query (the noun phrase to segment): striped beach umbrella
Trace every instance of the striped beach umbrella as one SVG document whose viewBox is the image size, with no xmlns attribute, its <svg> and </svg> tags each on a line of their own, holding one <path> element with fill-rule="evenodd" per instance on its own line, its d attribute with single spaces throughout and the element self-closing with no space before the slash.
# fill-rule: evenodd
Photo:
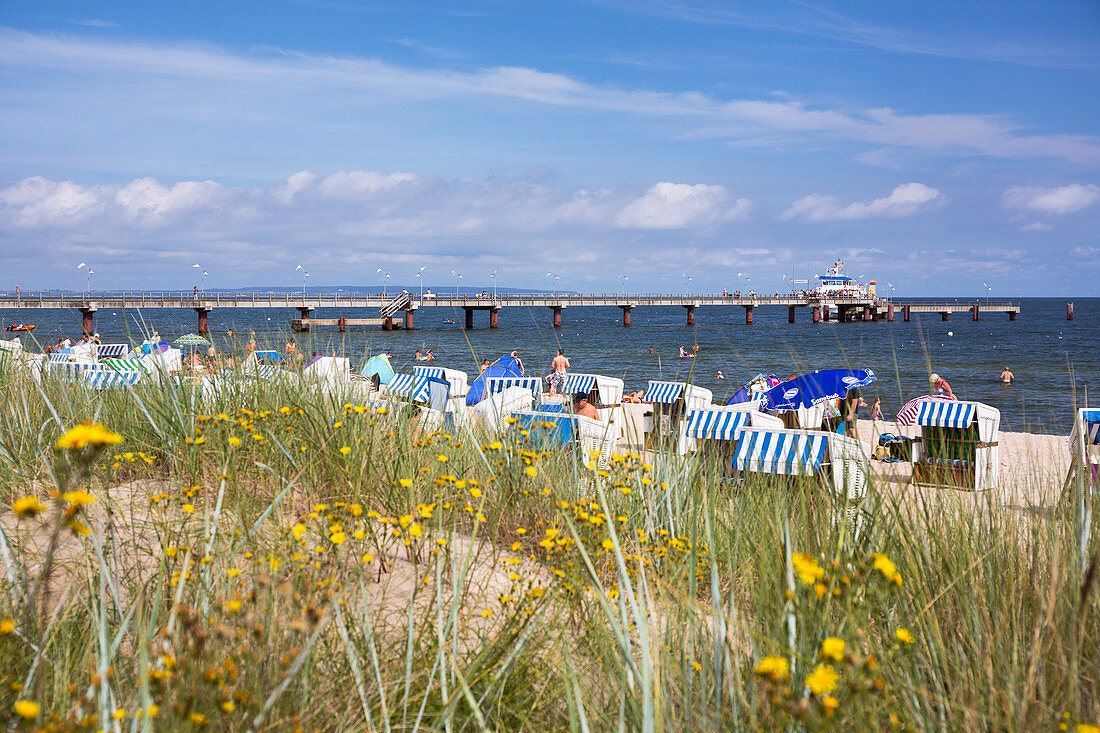
<svg viewBox="0 0 1100 733">
<path fill-rule="evenodd" d="M 947 396 L 933 395 L 924 395 L 913 399 L 906 403 L 897 414 L 897 424 L 902 425 L 911 426 L 915 424 L 917 418 L 919 413 L 921 404 L 925 402 L 938 401 L 953 401 L 953 398 Z"/>
<path fill-rule="evenodd" d="M 188 334 L 177 338 L 174 342 L 175 344 L 181 346 L 196 346 L 209 345 L 209 341 L 205 338 L 196 334 Z"/>
</svg>

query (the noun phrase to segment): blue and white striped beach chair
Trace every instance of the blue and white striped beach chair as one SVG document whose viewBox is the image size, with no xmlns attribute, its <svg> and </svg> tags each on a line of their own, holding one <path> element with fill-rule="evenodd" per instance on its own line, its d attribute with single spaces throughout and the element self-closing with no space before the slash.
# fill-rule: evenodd
<svg viewBox="0 0 1100 733">
<path fill-rule="evenodd" d="M 996 487 L 999 475 L 999 410 L 979 402 L 953 401 L 927 401 L 921 403 L 916 422 L 921 431 L 920 437 L 914 440 L 913 463 L 913 481 L 918 484 L 953 487 L 981 491 Z"/>
<path fill-rule="evenodd" d="M 124 357 L 131 350 L 128 344 L 97 344 L 95 350 L 96 354 L 99 359 Z"/>
<path fill-rule="evenodd" d="M 486 394 L 490 395 L 502 392 L 509 387 L 520 387 L 530 390 L 536 398 L 542 393 L 543 379 L 536 377 L 521 377 L 511 376 L 509 377 L 488 377 L 485 381 L 485 386 Z"/>
</svg>

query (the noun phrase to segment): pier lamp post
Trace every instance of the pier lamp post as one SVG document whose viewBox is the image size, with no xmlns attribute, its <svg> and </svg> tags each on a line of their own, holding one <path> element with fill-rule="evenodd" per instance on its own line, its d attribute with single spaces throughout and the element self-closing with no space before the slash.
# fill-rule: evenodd
<svg viewBox="0 0 1100 733">
<path fill-rule="evenodd" d="M 992 288 L 987 283 L 983 283 L 984 288 L 985 287 L 987 294 L 987 303 L 988 305 L 991 301 L 991 292 Z"/>
<path fill-rule="evenodd" d="M 86 280 L 87 284 L 86 288 L 89 298 L 91 297 L 91 290 L 90 285 L 91 277 L 94 273 L 94 270 L 89 266 L 83 262 L 77 266 L 77 269 L 86 269 Z"/>
<path fill-rule="evenodd" d="M 456 280 L 456 298 L 458 297 L 460 288 L 460 282 L 462 278 L 462 274 L 454 270 L 451 271 L 452 276 L 455 276 Z"/>
<path fill-rule="evenodd" d="M 416 275 L 417 280 L 420 282 L 420 286 L 421 302 L 423 299 L 424 290 L 423 277 L 423 273 L 427 268 L 427 266 L 422 266 L 419 270 Z"/>
<path fill-rule="evenodd" d="M 382 292 L 384 298 L 387 294 L 387 289 L 386 285 L 388 280 L 390 277 L 390 273 L 386 272 L 382 268 L 377 268 L 376 274 L 382 274 Z"/>
<path fill-rule="evenodd" d="M 205 296 L 205 278 L 208 273 L 197 263 L 192 266 L 194 270 L 195 269 L 200 270 L 201 274 L 200 278 L 201 278 L 200 290 Z"/>
<path fill-rule="evenodd" d="M 690 291 L 691 284 L 693 277 L 685 273 L 681 273 L 681 277 L 686 279 L 686 287 L 687 291 Z"/>
<path fill-rule="evenodd" d="M 303 301 L 304 301 L 306 297 L 306 282 L 310 274 L 301 264 L 296 267 L 296 271 L 303 271 L 303 291 L 302 289 Z"/>
<path fill-rule="evenodd" d="M 492 272 L 489 277 L 493 284 L 493 299 L 495 303 L 497 296 L 497 285 L 496 276 L 500 268 L 495 268 Z"/>
<path fill-rule="evenodd" d="M 624 299 L 626 295 L 626 289 L 629 278 L 627 274 L 620 273 L 618 276 L 621 281 L 622 287 L 622 292 Z"/>
<path fill-rule="evenodd" d="M 557 283 L 559 279 L 559 275 L 551 272 L 547 272 L 545 277 L 549 279 L 549 278 L 553 278 L 554 284 L 554 290 L 553 295 L 556 295 Z"/>
</svg>

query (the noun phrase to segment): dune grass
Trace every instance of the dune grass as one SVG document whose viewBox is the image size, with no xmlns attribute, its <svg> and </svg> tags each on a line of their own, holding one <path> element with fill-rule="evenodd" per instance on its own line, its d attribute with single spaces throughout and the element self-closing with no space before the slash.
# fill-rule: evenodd
<svg viewBox="0 0 1100 733">
<path fill-rule="evenodd" d="M 140 384 L 134 390 L 93 393 L 60 381 L 33 382 L 7 368 L 0 376 L 0 501 L 6 508 L 0 518 L 0 716 L 15 728 L 63 730 L 625 730 L 812 729 L 1047 730 L 1100 721 L 1100 630 L 1095 529 L 1082 567 L 1072 501 L 1037 516 L 989 502 L 976 512 L 942 500 L 919 512 L 872 484 L 857 523 L 817 485 L 752 478 L 734 488 L 707 459 L 625 454 L 600 473 L 579 453 L 542 452 L 506 437 L 417 432 L 416 423 L 291 384 L 252 384 L 207 404 L 194 388 Z M 85 422 L 106 426 L 106 432 L 87 433 Z"/>
</svg>

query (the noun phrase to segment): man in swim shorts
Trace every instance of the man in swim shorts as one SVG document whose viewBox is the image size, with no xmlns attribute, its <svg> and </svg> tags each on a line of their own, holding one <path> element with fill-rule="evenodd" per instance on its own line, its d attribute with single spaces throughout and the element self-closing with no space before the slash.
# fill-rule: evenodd
<svg viewBox="0 0 1100 733">
<path fill-rule="evenodd" d="M 552 361 L 552 372 L 549 379 L 551 395 L 561 392 L 565 387 L 567 369 L 570 367 L 570 362 L 564 355 L 563 349 L 559 348 L 557 354 Z"/>
</svg>

